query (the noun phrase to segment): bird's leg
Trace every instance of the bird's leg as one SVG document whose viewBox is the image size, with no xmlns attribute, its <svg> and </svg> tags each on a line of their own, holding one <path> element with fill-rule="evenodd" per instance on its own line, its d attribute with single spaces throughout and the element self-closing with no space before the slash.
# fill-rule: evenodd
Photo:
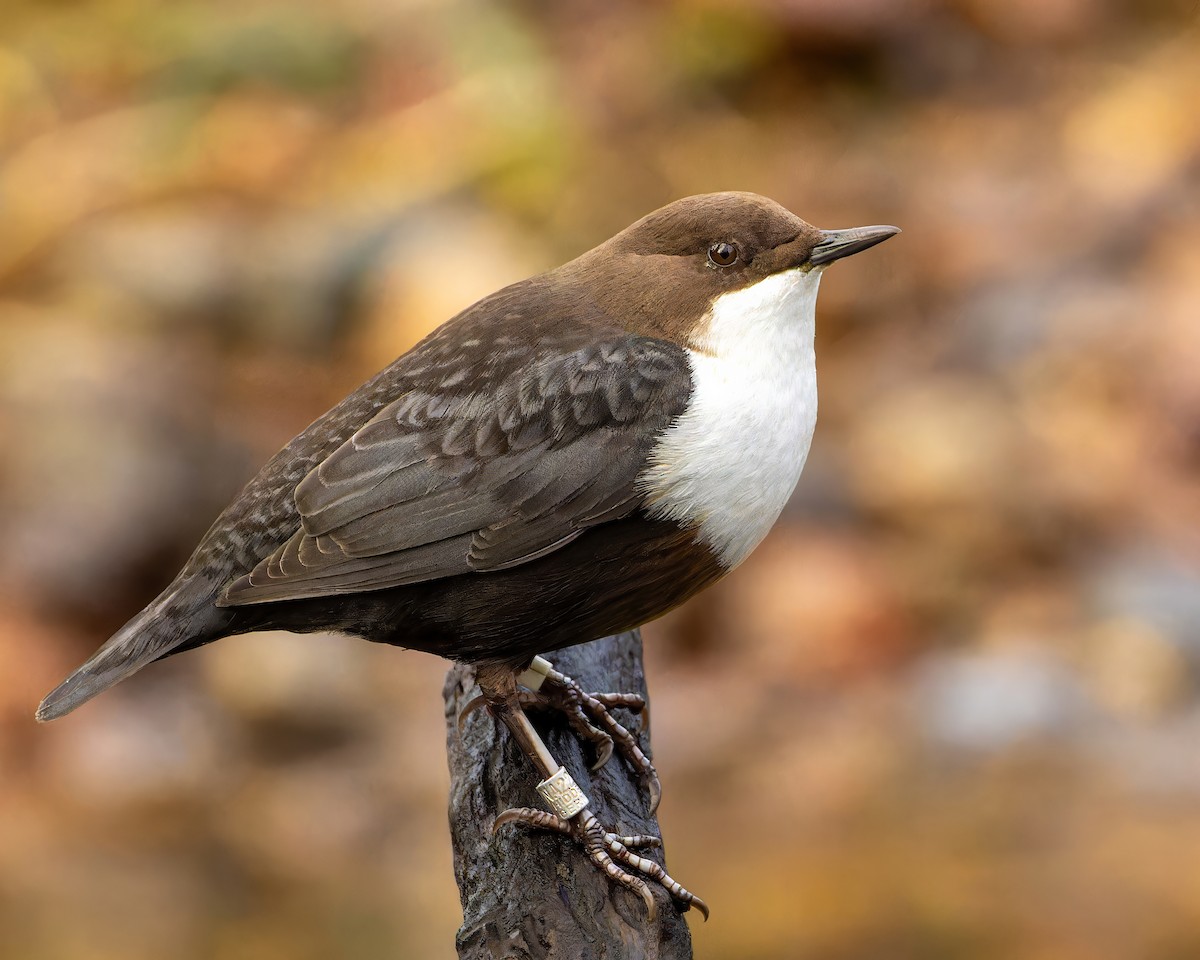
<svg viewBox="0 0 1200 960">
<path fill-rule="evenodd" d="M 610 708 L 622 707 L 643 715 L 648 728 L 648 713 L 645 700 L 640 695 L 627 693 L 588 693 L 572 678 L 554 669 L 551 663 L 542 657 L 535 657 L 529 668 L 516 679 L 518 683 L 529 688 L 533 696 L 522 696 L 523 707 L 539 709 L 554 709 L 562 712 L 577 735 L 596 744 L 597 758 L 591 769 L 599 769 L 609 760 L 615 748 L 637 773 L 649 793 L 649 811 L 652 815 L 657 809 L 661 798 L 661 785 L 654 766 L 643 751 L 634 735 L 611 714 Z"/>
<path fill-rule="evenodd" d="M 641 835 L 627 837 L 605 830 L 589 809 L 589 802 L 567 771 L 554 758 L 528 719 L 521 705 L 514 674 L 504 667 L 481 667 L 475 671 L 483 696 L 492 713 L 502 721 L 544 779 L 538 784 L 538 792 L 553 809 L 553 813 L 531 808 L 514 808 L 503 811 L 496 818 L 493 831 L 508 823 L 518 823 L 528 827 L 550 829 L 572 836 L 581 844 L 593 863 L 614 881 L 634 891 L 644 900 L 650 920 L 656 916 L 656 905 L 647 878 L 660 884 L 677 900 L 687 906 L 695 906 L 707 918 L 707 905 L 671 878 L 660 865 L 632 851 L 660 845 L 658 838 Z"/>
<path fill-rule="evenodd" d="M 537 656 L 527 670 L 517 677 L 519 704 L 527 710 L 555 710 L 561 712 L 574 732 L 582 739 L 595 744 L 596 758 L 590 769 L 597 770 L 609 760 L 615 749 L 637 773 L 649 795 L 649 811 L 652 815 L 657 809 L 661 798 L 661 784 L 653 764 L 641 749 L 636 737 L 611 714 L 611 708 L 622 707 L 643 715 L 644 727 L 648 729 L 648 712 L 644 698 L 633 693 L 588 693 L 572 678 L 558 671 L 544 658 Z M 459 714 L 458 723 L 460 734 L 469 715 L 487 703 L 487 696 L 481 695 L 468 703 Z"/>
</svg>

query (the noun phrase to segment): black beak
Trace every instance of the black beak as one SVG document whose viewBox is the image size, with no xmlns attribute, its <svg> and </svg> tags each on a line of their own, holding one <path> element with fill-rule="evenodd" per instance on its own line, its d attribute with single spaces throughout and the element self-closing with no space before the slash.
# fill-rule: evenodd
<svg viewBox="0 0 1200 960">
<path fill-rule="evenodd" d="M 810 261 L 813 265 L 824 265 L 870 248 L 901 232 L 900 228 L 888 225 L 874 225 L 849 229 L 820 231 L 823 239 L 813 248 Z"/>
</svg>

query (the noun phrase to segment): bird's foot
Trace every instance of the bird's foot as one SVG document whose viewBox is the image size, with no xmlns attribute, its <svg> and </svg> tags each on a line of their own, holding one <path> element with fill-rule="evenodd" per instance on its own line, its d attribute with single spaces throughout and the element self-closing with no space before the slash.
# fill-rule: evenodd
<svg viewBox="0 0 1200 960">
<path fill-rule="evenodd" d="M 568 819 L 543 810 L 524 807 L 505 810 L 497 816 L 493 826 L 493 834 L 505 824 L 514 823 L 533 829 L 546 829 L 572 836 L 584 849 L 590 860 L 612 880 L 637 893 L 645 904 L 649 920 L 654 920 L 657 912 L 655 900 L 648 880 L 664 888 L 673 899 L 687 907 L 694 907 L 708 920 L 709 908 L 705 902 L 678 883 L 658 863 L 634 852 L 639 849 L 661 847 L 659 838 L 648 835 L 621 836 L 604 828 L 587 807 Z"/>
<path fill-rule="evenodd" d="M 561 712 L 578 736 L 594 744 L 597 758 L 590 768 L 595 771 L 608 762 L 615 749 L 638 775 L 649 795 L 649 812 L 653 814 L 657 810 L 661 797 L 661 785 L 655 769 L 634 735 L 612 715 L 611 708 L 622 707 L 643 715 L 648 724 L 645 699 L 639 695 L 628 693 L 588 693 L 574 679 L 558 671 L 543 660 L 519 679 L 522 683 L 529 674 L 545 673 L 539 690 L 519 691 L 521 704 L 528 709 L 551 709 Z"/>
<path fill-rule="evenodd" d="M 662 886 L 681 904 L 695 907 L 708 917 L 707 905 L 676 882 L 659 863 L 635 853 L 637 849 L 661 845 L 656 836 L 621 836 L 602 827 L 590 809 L 590 801 L 566 770 L 550 752 L 522 708 L 515 675 L 502 665 L 479 665 L 475 674 L 490 710 L 507 726 L 516 743 L 544 778 L 537 785 L 537 791 L 553 812 L 522 807 L 506 810 L 495 819 L 493 831 L 507 823 L 520 823 L 528 827 L 548 829 L 572 836 L 582 846 L 592 862 L 612 880 L 636 892 L 645 902 L 649 917 L 657 915 L 651 883 Z M 620 695 L 596 696 L 585 694 L 573 681 L 552 669 L 549 663 L 537 657 L 536 669 L 543 674 L 543 680 L 532 680 L 538 686 L 551 685 L 545 696 L 579 708 L 590 726 L 593 717 L 609 732 L 619 750 L 622 739 L 614 727 L 624 732 L 627 741 L 637 746 L 631 734 L 610 718 L 603 720 L 608 705 L 625 705 L 632 701 Z M 638 748 L 637 755 L 643 758 L 657 787 L 652 767 Z M 597 716 L 592 700 L 604 709 Z M 532 679 L 522 676 L 522 684 Z"/>
<path fill-rule="evenodd" d="M 544 658 L 536 657 L 532 666 L 517 679 L 523 685 L 517 695 L 521 708 L 528 710 L 555 710 L 562 713 L 576 735 L 594 745 L 596 758 L 590 769 L 597 770 L 609 761 L 615 749 L 638 775 L 649 795 L 649 811 L 652 815 L 657 809 L 661 798 L 661 784 L 653 764 L 641 748 L 636 737 L 612 715 L 611 709 L 621 707 L 645 716 L 644 726 L 648 728 L 648 713 L 645 699 L 638 694 L 626 693 L 588 693 L 572 678 L 556 670 Z M 458 724 L 461 732 L 466 719 L 474 710 L 485 705 L 485 697 L 479 696 L 467 704 L 459 715 Z"/>
</svg>

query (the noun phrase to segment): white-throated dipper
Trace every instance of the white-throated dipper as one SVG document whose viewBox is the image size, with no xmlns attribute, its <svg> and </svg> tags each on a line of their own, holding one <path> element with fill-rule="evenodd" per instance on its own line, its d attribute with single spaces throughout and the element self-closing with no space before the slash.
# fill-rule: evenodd
<svg viewBox="0 0 1200 960">
<path fill-rule="evenodd" d="M 813 313 L 821 274 L 827 265 L 899 233 L 892 225 L 820 231 L 771 200 L 745 192 L 689 197 L 657 210 L 575 260 L 486 297 L 443 325 L 287 444 L 220 515 L 172 583 L 40 704 L 38 720 L 58 718 L 153 661 L 227 636 L 256 630 L 337 631 L 474 664 L 482 696 L 545 778 L 538 790 L 556 812 L 509 810 L 499 818 L 570 832 L 608 876 L 638 892 L 654 912 L 647 876 L 707 914 L 704 904 L 625 842 L 599 825 L 578 788 L 550 754 L 524 715 L 516 680 L 533 664 L 550 680 L 543 692 L 595 735 L 579 708 L 605 729 L 650 783 L 652 808 L 657 802 L 657 778 L 633 739 L 604 709 L 633 698 L 589 696 L 535 655 L 639 626 L 677 606 L 742 562 L 776 521 L 800 476 L 817 417 Z"/>
</svg>

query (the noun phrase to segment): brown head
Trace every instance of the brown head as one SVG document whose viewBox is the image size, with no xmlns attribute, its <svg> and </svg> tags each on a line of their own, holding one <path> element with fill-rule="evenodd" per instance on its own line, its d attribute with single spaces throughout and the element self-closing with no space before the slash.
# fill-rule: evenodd
<svg viewBox="0 0 1200 960">
<path fill-rule="evenodd" d="M 769 198 L 746 192 L 724 192 L 687 197 L 656 210 L 589 252 L 555 271 L 558 279 L 578 282 L 613 319 L 636 331 L 686 344 L 716 296 L 751 286 L 772 275 L 791 270 L 817 270 L 840 258 L 864 250 L 900 232 L 895 226 L 876 226 L 828 231 L 817 229 Z"/>
</svg>

